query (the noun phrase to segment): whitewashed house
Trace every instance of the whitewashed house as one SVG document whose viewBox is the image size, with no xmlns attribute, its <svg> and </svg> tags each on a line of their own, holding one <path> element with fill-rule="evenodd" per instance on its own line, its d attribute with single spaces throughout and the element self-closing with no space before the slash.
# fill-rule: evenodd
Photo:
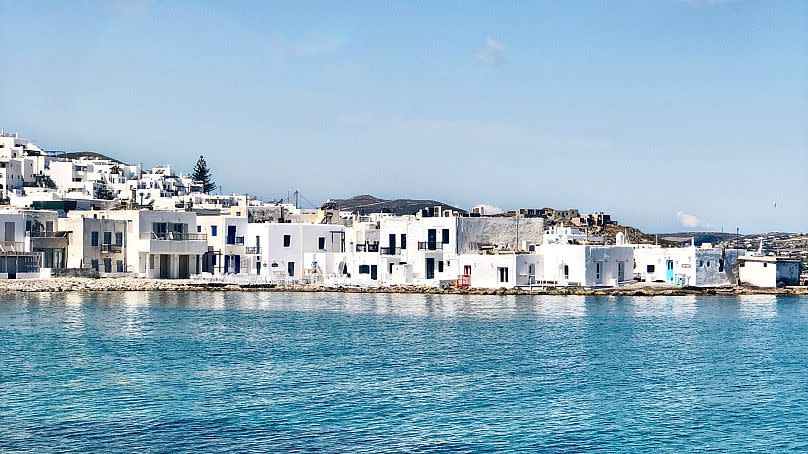
<svg viewBox="0 0 808 454">
<path fill-rule="evenodd" d="M 0 278 L 5 279 L 35 278 L 44 277 L 41 271 L 41 254 L 32 253 L 25 234 L 26 217 L 23 213 L 9 212 L 0 212 L 0 230 L 3 236 L 0 242 Z"/>
<path fill-rule="evenodd" d="M 543 262 L 543 272 L 541 278 L 537 277 L 538 283 L 551 285 L 592 287 L 605 286 L 615 287 L 634 278 L 631 273 L 635 253 L 631 246 L 623 244 L 622 237 L 618 237 L 618 244 L 608 245 L 587 244 L 589 237 L 585 233 L 573 228 L 553 228 L 545 232 L 544 240 L 538 250 Z"/>
<path fill-rule="evenodd" d="M 633 271 L 636 278 L 643 282 L 666 282 L 677 285 L 707 287 L 738 284 L 738 257 L 745 253 L 745 250 L 714 248 L 708 243 L 696 248 L 691 242 L 691 246 L 668 248 L 655 245 L 633 245 L 634 251 L 634 264 Z"/>
<path fill-rule="evenodd" d="M 91 269 L 103 276 L 121 275 L 131 271 L 127 260 L 128 224 L 126 220 L 110 218 L 107 211 L 71 211 L 66 218 L 58 219 L 59 230 L 67 233 L 68 239 L 68 250 L 66 264 L 66 268 L 76 268 Z"/>
<path fill-rule="evenodd" d="M 797 259 L 764 255 L 760 254 L 751 254 L 739 257 L 739 275 L 741 284 L 746 285 L 765 288 L 772 288 L 799 285 L 799 280 L 801 268 L 801 262 Z"/>
<path fill-rule="evenodd" d="M 205 233 L 208 244 L 208 250 L 202 257 L 202 271 L 214 274 L 251 274 L 247 261 L 247 251 L 245 239 L 248 234 L 248 224 L 246 216 L 217 215 L 197 215 L 197 233 Z"/>
<path fill-rule="evenodd" d="M 192 212 L 147 210 L 106 211 L 107 218 L 127 221 L 126 262 L 129 270 L 143 277 L 168 279 L 187 278 L 201 272 L 201 256 L 209 250 L 206 235 L 197 231 L 196 214 Z"/>
<path fill-rule="evenodd" d="M 278 278 L 297 280 L 314 275 L 323 275 L 328 271 L 322 267 L 330 261 L 326 258 L 326 254 L 342 254 L 344 250 L 345 230 L 343 226 L 327 224 L 256 223 L 248 223 L 245 241 L 248 266 L 251 274 L 262 275 Z M 321 260 L 317 263 L 309 256 L 307 261 L 307 253 L 319 254 Z"/>
</svg>

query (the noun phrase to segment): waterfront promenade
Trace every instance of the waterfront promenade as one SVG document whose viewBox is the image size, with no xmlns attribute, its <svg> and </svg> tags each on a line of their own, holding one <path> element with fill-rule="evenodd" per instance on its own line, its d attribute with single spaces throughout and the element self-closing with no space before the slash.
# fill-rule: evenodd
<svg viewBox="0 0 808 454">
<path fill-rule="evenodd" d="M 0 292 L 57 292 L 80 291 L 238 291 L 309 292 L 374 293 L 449 294 L 474 295 L 579 295 L 610 296 L 633 296 L 738 295 L 808 295 L 808 287 L 772 288 L 760 288 L 736 286 L 728 286 L 711 288 L 679 287 L 670 285 L 639 283 L 615 288 L 609 287 L 592 288 L 582 287 L 544 287 L 538 286 L 503 289 L 462 288 L 409 285 L 373 286 L 345 286 L 314 284 L 279 284 L 246 280 L 222 281 L 194 279 L 178 280 L 146 279 L 142 278 L 50 278 L 52 279 L 0 280 Z"/>
</svg>

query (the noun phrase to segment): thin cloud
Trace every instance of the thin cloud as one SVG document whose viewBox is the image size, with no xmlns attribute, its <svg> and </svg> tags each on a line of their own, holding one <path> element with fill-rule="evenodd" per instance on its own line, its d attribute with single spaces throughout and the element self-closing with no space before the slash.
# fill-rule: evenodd
<svg viewBox="0 0 808 454">
<path fill-rule="evenodd" d="M 702 228 L 707 228 L 711 225 L 705 222 L 695 215 L 687 213 L 683 211 L 679 211 L 676 213 L 676 217 L 681 226 L 689 229 Z"/>
<path fill-rule="evenodd" d="M 505 54 L 504 56 L 505 46 L 500 42 L 490 37 L 486 39 L 485 49 L 474 54 L 474 57 L 481 63 L 491 66 L 498 66 L 504 62 Z"/>
</svg>

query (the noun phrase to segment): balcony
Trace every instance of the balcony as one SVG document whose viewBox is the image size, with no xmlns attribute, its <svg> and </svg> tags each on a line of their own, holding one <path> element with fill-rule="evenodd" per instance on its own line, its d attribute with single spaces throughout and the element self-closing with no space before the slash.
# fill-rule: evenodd
<svg viewBox="0 0 808 454">
<path fill-rule="evenodd" d="M 207 239 L 207 234 L 172 232 L 147 232 L 141 234 L 140 238 L 146 240 L 154 240 L 177 241 L 199 241 L 197 240 L 206 241 Z"/>
<path fill-rule="evenodd" d="M 69 232 L 65 231 L 31 231 L 26 234 L 31 238 L 67 238 Z"/>
<path fill-rule="evenodd" d="M 444 244 L 440 242 L 418 242 L 418 249 L 419 251 L 423 250 L 434 251 L 441 251 L 443 250 L 443 246 Z"/>
<path fill-rule="evenodd" d="M 9 252 L 24 252 L 24 242 L 6 241 L 0 241 L 0 252 L 8 253 Z"/>
<path fill-rule="evenodd" d="M 365 244 L 357 244 L 356 247 L 356 252 L 379 252 L 379 247 L 378 243 L 367 243 Z"/>
<path fill-rule="evenodd" d="M 122 247 L 121 245 L 111 244 L 101 244 L 101 253 L 118 253 L 122 251 Z"/>
<path fill-rule="evenodd" d="M 261 252 L 261 248 L 259 247 L 246 247 L 246 254 L 260 254 Z"/>
<path fill-rule="evenodd" d="M 242 236 L 239 236 L 235 237 L 227 237 L 226 240 L 226 244 L 229 245 L 244 245 L 244 237 Z"/>
<path fill-rule="evenodd" d="M 380 248 L 380 255 L 386 255 L 390 256 L 395 255 L 400 255 L 401 253 L 401 248 L 399 247 L 384 247 Z"/>
</svg>

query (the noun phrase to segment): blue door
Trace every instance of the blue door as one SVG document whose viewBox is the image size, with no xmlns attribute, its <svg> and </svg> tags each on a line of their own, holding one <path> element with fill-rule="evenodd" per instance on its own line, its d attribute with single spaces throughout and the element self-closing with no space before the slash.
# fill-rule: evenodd
<svg viewBox="0 0 808 454">
<path fill-rule="evenodd" d="M 240 255 L 234 255 L 234 270 L 235 274 L 240 274 Z"/>
<path fill-rule="evenodd" d="M 673 264 L 673 260 L 667 260 L 666 263 L 666 280 L 673 283 L 674 279 Z"/>
</svg>

